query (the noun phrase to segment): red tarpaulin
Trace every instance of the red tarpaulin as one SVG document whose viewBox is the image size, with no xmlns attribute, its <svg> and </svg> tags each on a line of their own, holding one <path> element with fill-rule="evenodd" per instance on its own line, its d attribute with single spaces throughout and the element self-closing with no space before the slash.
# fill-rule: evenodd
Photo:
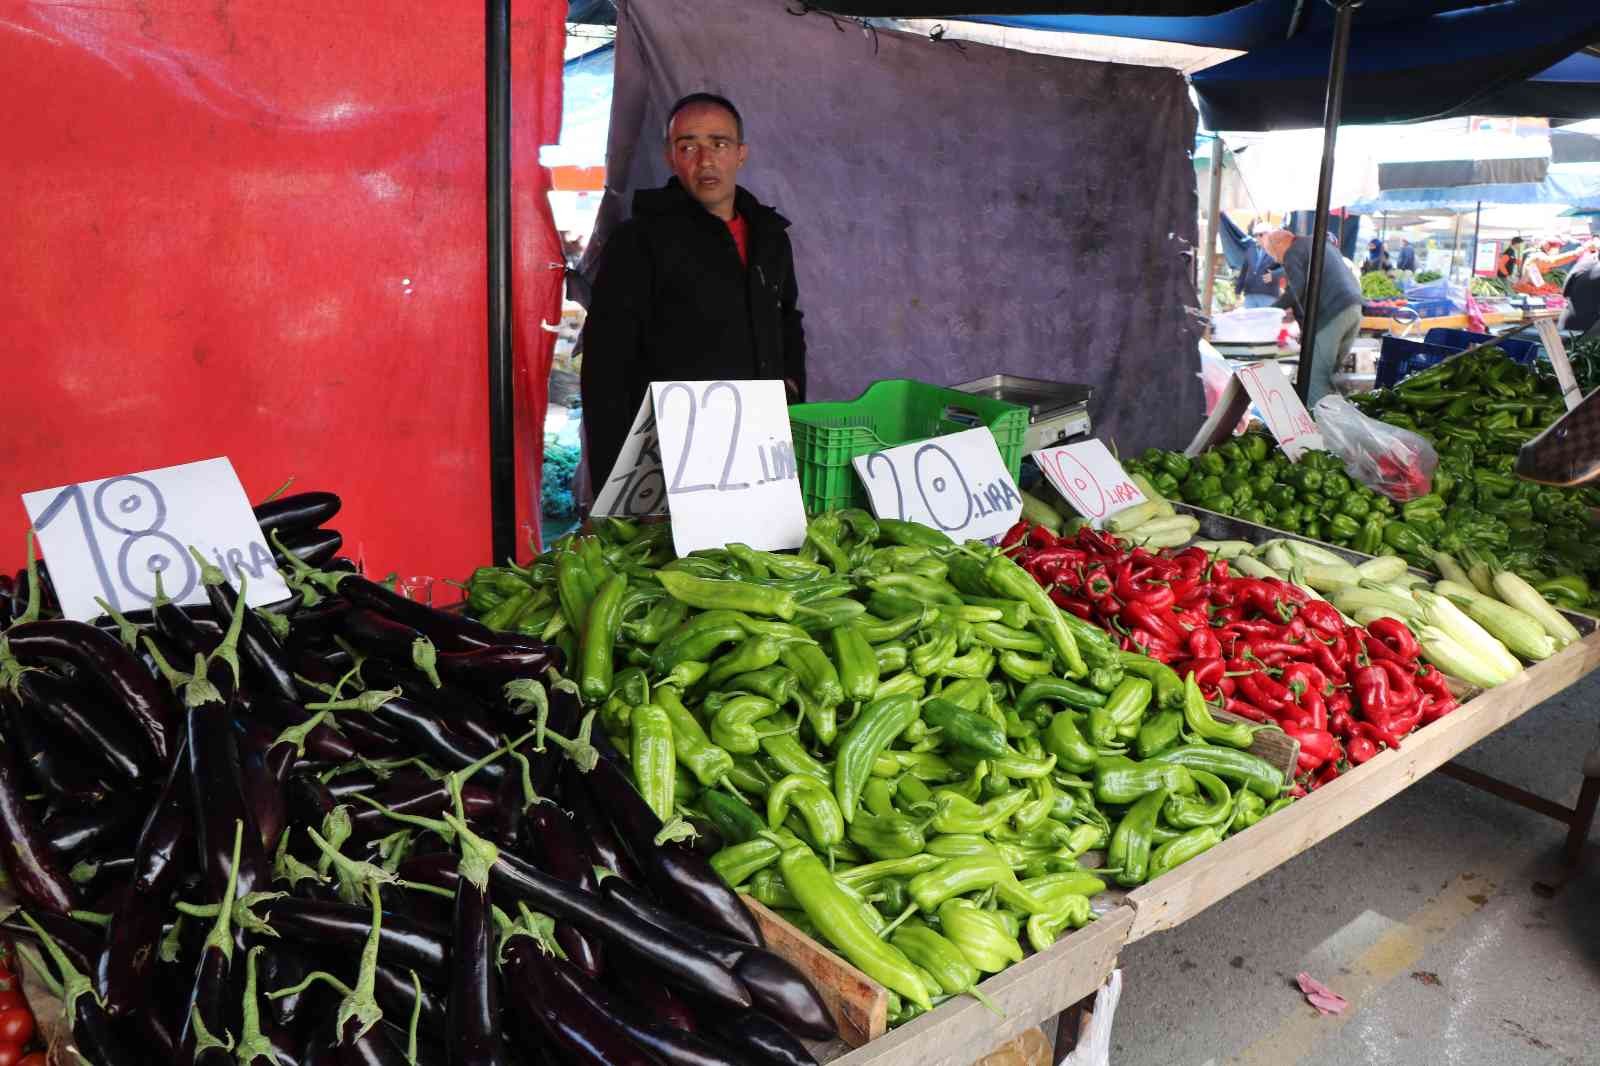
<svg viewBox="0 0 1600 1066">
<path fill-rule="evenodd" d="M 0 560 L 20 560 L 26 523 L 18 492 L 226 454 L 254 500 L 295 474 L 297 488 L 339 491 L 346 506 L 334 523 L 372 572 L 461 576 L 490 555 L 486 293 L 484 10 L 482 3 L 307 5 L 108 0 L 94 4 L 0 0 L 0 127 L 6 131 L 0 186 L 0 310 L 11 367 L 0 476 Z M 553 336 L 539 322 L 559 320 L 562 257 L 537 148 L 558 139 L 565 0 L 518 0 L 512 30 L 512 189 L 519 524 L 536 523 L 546 386 Z"/>
</svg>

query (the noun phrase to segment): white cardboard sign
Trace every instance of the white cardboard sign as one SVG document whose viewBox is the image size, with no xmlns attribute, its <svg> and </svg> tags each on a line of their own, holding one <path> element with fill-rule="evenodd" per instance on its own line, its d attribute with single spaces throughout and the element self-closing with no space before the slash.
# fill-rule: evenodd
<svg viewBox="0 0 1600 1066">
<path fill-rule="evenodd" d="M 160 572 L 164 592 L 179 605 L 207 602 L 198 567 L 188 549 L 194 547 L 238 588 L 244 575 L 246 604 L 254 607 L 282 600 L 290 595 L 231 462 L 225 457 L 25 493 L 21 498 L 35 530 L 65 616 L 86 622 L 103 614 L 97 598 L 124 612 L 144 608 L 155 598 L 155 573 Z"/>
<path fill-rule="evenodd" d="M 1104 520 L 1119 512 L 1146 501 L 1145 495 L 1131 480 L 1120 463 L 1098 438 L 1046 449 L 1031 454 L 1047 479 L 1094 528 L 1100 528 Z"/>
<path fill-rule="evenodd" d="M 1262 361 L 1239 366 L 1220 396 L 1214 408 L 1183 454 L 1192 457 L 1229 438 L 1242 417 L 1253 406 L 1291 461 L 1308 451 L 1327 449 L 1314 421 L 1280 367 L 1274 361 Z"/>
<path fill-rule="evenodd" d="M 976 428 L 853 458 L 853 465 L 869 496 L 875 516 L 915 522 L 946 532 L 954 539 L 986 539 L 1006 532 L 1021 514 L 1022 501 L 1014 481 L 1001 456 L 991 430 Z"/>
<path fill-rule="evenodd" d="M 681 555 L 738 541 L 762 551 L 795 548 L 804 542 L 806 522 L 800 493 L 783 382 L 777 380 L 653 382 L 612 474 L 596 500 L 593 514 L 637 517 L 670 511 L 675 549 Z"/>
</svg>

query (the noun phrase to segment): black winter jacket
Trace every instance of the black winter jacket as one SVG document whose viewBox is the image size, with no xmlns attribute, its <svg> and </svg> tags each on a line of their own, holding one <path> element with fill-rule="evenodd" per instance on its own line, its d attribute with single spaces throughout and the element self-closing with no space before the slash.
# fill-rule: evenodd
<svg viewBox="0 0 1600 1066">
<path fill-rule="evenodd" d="M 581 384 L 590 476 L 597 494 L 615 463 L 633 419 L 652 380 L 786 379 L 794 384 L 793 402 L 805 398 L 805 346 L 787 220 L 741 187 L 736 192 L 736 209 L 748 226 L 748 267 L 742 264 L 728 224 L 705 209 L 673 178 L 664 187 L 636 192 L 631 217 L 614 231 L 602 255 L 584 330 Z"/>
</svg>

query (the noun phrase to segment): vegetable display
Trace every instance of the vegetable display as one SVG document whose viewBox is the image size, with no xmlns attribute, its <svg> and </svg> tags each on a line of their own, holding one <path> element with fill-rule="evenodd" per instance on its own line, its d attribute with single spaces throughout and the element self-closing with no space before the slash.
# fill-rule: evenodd
<svg viewBox="0 0 1600 1066">
<path fill-rule="evenodd" d="M 1132 887 L 1173 868 L 1288 802 L 1283 774 L 1248 750 L 1256 725 L 1216 720 L 1196 682 L 1141 654 L 1122 651 L 1105 631 L 1056 606 L 1047 590 L 1008 553 L 977 543 L 957 545 L 936 531 L 848 510 L 815 516 L 796 554 L 758 552 L 737 543 L 674 560 L 668 528 L 598 519 L 594 535 L 565 538 L 527 568 L 482 568 L 469 583 L 469 608 L 486 620 L 558 641 L 580 656 L 579 688 L 641 795 L 668 819 L 668 836 L 692 832 L 722 879 L 828 943 L 891 992 L 891 1021 L 901 1022 L 952 996 L 976 993 L 977 982 L 1093 919 L 1091 898 L 1110 882 Z M 627 590 L 618 613 L 583 592 L 624 579 Z M 1085 869 L 1087 852 L 1106 851 L 1104 869 Z"/>
<path fill-rule="evenodd" d="M 1396 299 L 1403 296 L 1402 289 L 1387 272 L 1374 270 L 1362 274 L 1360 286 L 1364 300 L 1372 301 Z"/>
<path fill-rule="evenodd" d="M 1384 748 L 1398 748 L 1405 734 L 1454 710 L 1457 704 L 1438 671 L 1418 662 L 1418 645 L 1404 626 L 1376 620 L 1371 627 L 1353 625 L 1315 594 L 1240 553 L 1247 545 L 1195 545 L 1176 552 L 1151 553 L 1085 527 L 1068 539 L 1022 522 L 1003 541 L 1062 609 L 1117 634 L 1125 655 L 1145 654 L 1169 667 L 1153 678 L 1169 700 L 1178 701 L 1169 675 L 1193 678 L 1203 699 L 1245 719 L 1277 725 L 1300 742 L 1298 786 L 1313 790 Z M 1167 730 L 1182 728 L 1214 743 L 1238 744 L 1187 702 L 1181 716 L 1147 722 L 1135 738 L 1138 748 L 1159 747 Z M 1297 580 L 1321 580 L 1320 571 L 1347 565 L 1322 548 L 1281 540 L 1279 552 L 1303 551 L 1289 566 Z"/>
<path fill-rule="evenodd" d="M 1326 452 L 1310 451 L 1293 463 L 1260 432 L 1249 432 L 1190 459 L 1178 453 L 1152 449 L 1125 464 L 1131 473 L 1146 477 L 1157 493 L 1249 521 L 1373 554 L 1383 550 L 1385 532 L 1390 522 L 1404 513 L 1399 505 L 1347 476 L 1342 461 Z M 1411 510 L 1420 513 L 1426 506 L 1419 504 Z"/>
<path fill-rule="evenodd" d="M 163 1063 L 507 1063 L 543 1060 L 553 1047 L 567 1063 L 790 1063 L 809 1060 L 800 1038 L 830 1038 L 835 1028 L 815 989 L 795 968 L 763 948 L 759 927 L 702 853 L 677 838 L 634 786 L 627 758 L 595 733 L 561 667 L 572 661 L 593 692 L 602 656 L 554 646 L 410 601 L 332 561 L 326 571 L 292 559 L 293 601 L 251 611 L 218 569 L 202 567 L 210 603 L 186 608 L 159 598 L 150 611 L 91 624 L 46 617 L 36 568 L 0 641 L 0 814 L 5 872 L 22 908 L 5 929 L 62 1007 L 46 1028 L 68 1033 L 81 1060 L 105 1066 Z M 591 597 L 596 620 L 626 617 L 614 587 L 597 581 Z M 13 1011 L 0 1009 L 0 1050 L 27 1039 Z"/>
<path fill-rule="evenodd" d="M 1559 606 L 1582 607 L 1591 602 L 1591 585 L 1600 578 L 1600 549 L 1589 524 L 1590 508 L 1600 502 L 1600 493 L 1593 488 L 1567 489 L 1543 486 L 1516 478 L 1512 472 L 1518 448 L 1566 412 L 1557 385 L 1489 348 L 1454 358 L 1405 379 L 1397 387 L 1354 398 L 1367 415 L 1415 431 L 1431 441 L 1440 456 L 1430 494 L 1406 503 L 1400 522 L 1384 529 L 1384 543 L 1416 565 L 1433 568 L 1433 553 L 1441 551 L 1471 559 L 1480 555 L 1525 578 Z"/>
</svg>

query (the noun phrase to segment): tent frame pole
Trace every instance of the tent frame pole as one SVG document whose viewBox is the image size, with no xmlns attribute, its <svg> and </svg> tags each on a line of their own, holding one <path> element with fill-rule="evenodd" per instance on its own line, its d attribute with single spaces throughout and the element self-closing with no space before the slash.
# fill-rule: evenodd
<svg viewBox="0 0 1600 1066">
<path fill-rule="evenodd" d="M 1209 182 L 1207 228 L 1204 243 L 1199 297 L 1202 314 L 1208 318 L 1212 315 L 1216 267 L 1216 244 L 1220 226 L 1219 216 L 1222 174 L 1225 152 L 1221 138 L 1217 137 L 1212 143 Z"/>
<path fill-rule="evenodd" d="M 1315 337 L 1319 322 L 1319 295 L 1325 266 L 1332 182 L 1334 171 L 1337 136 L 1341 113 L 1350 37 L 1355 9 L 1361 0 L 1341 0 L 1337 3 L 1323 126 L 1324 137 L 1308 277 L 1301 310 L 1301 347 L 1296 378 L 1296 390 L 1303 402 L 1308 398 L 1312 379 Z"/>
<path fill-rule="evenodd" d="M 1481 224 L 1481 210 L 1482 204 L 1479 200 L 1476 205 L 1473 235 L 1469 253 L 1468 276 L 1468 283 L 1469 294 L 1472 281 L 1476 276 L 1476 266 Z"/>
<path fill-rule="evenodd" d="M 487 272 L 489 442 L 492 561 L 497 563 L 516 557 L 516 488 L 511 301 L 511 81 L 510 0 L 485 0 Z"/>
</svg>

